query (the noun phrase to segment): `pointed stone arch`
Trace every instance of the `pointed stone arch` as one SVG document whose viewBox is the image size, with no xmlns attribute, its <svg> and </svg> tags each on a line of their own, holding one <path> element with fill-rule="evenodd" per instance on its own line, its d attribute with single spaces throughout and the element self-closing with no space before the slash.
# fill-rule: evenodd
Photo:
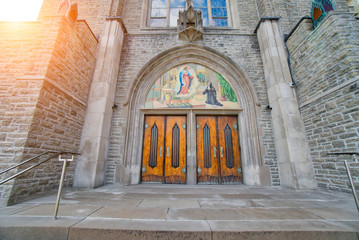
<svg viewBox="0 0 359 240">
<path fill-rule="evenodd" d="M 244 183 L 250 185 L 270 185 L 270 174 L 269 167 L 264 165 L 261 141 L 258 126 L 258 122 L 260 105 L 254 87 L 245 72 L 232 60 L 220 53 L 210 48 L 193 44 L 187 44 L 164 51 L 147 62 L 141 69 L 133 81 L 130 87 L 124 103 L 124 108 L 127 112 L 125 151 L 124 156 L 124 166 L 121 172 L 125 174 L 125 178 L 121 178 L 124 184 L 135 184 L 139 182 L 140 177 L 142 141 L 144 114 L 142 111 L 147 94 L 154 83 L 164 72 L 171 68 L 182 64 L 191 63 L 199 64 L 212 69 L 225 78 L 231 86 L 241 104 L 241 108 L 238 115 L 239 119 Z"/>
</svg>

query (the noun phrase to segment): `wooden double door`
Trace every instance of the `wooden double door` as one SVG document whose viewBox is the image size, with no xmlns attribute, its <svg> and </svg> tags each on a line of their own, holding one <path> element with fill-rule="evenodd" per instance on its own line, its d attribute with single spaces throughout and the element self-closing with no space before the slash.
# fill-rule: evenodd
<svg viewBox="0 0 359 240">
<path fill-rule="evenodd" d="M 235 116 L 196 116 L 196 162 L 197 176 L 197 183 L 202 184 L 233 184 L 242 182 L 242 175 L 240 155 L 239 139 L 237 117 Z M 151 183 L 186 183 L 187 169 L 187 135 L 186 116 L 145 116 L 143 148 L 142 157 L 142 166 L 141 181 Z"/>
<path fill-rule="evenodd" d="M 242 175 L 240 155 L 239 139 L 237 117 L 235 116 L 197 116 L 196 120 L 197 124 L 196 137 L 197 141 L 197 182 L 200 184 L 233 184 L 242 182 Z"/>
<path fill-rule="evenodd" d="M 163 183 L 186 183 L 186 116 L 146 116 L 145 120 L 144 141 L 142 157 L 142 169 L 141 180 L 142 182 Z"/>
</svg>

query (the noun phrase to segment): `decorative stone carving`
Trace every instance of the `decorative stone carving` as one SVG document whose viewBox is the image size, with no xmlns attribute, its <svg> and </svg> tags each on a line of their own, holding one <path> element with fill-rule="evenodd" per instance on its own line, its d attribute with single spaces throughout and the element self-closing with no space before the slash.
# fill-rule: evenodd
<svg viewBox="0 0 359 240">
<path fill-rule="evenodd" d="M 68 10 L 69 10 L 70 5 L 70 1 L 68 0 L 63 0 L 59 5 L 58 7 L 57 14 L 64 15 L 66 15 Z"/>
<path fill-rule="evenodd" d="M 74 22 L 76 22 L 78 17 L 78 12 L 77 3 L 71 3 L 70 0 L 63 0 L 59 5 L 58 7 L 57 14 L 62 15 L 64 15 L 68 17 Z"/>
<path fill-rule="evenodd" d="M 193 1 L 191 0 L 187 0 L 186 3 L 186 10 L 182 11 L 179 11 L 179 18 L 177 21 L 177 25 L 178 37 L 180 40 L 189 41 L 194 41 L 201 40 L 203 37 L 203 26 L 202 15 L 201 11 L 194 10 L 193 5 Z"/>
</svg>

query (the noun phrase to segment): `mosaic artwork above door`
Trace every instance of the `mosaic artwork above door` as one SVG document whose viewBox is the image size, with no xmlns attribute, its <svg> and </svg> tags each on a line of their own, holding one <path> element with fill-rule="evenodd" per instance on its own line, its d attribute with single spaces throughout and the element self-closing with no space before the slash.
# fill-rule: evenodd
<svg viewBox="0 0 359 240">
<path fill-rule="evenodd" d="M 188 63 L 173 68 L 163 74 L 152 86 L 147 96 L 145 104 L 145 108 L 149 109 L 168 108 L 188 108 L 205 109 L 209 108 L 224 109 L 238 109 L 240 105 L 232 88 L 228 82 L 219 74 L 208 68 L 198 64 Z"/>
</svg>

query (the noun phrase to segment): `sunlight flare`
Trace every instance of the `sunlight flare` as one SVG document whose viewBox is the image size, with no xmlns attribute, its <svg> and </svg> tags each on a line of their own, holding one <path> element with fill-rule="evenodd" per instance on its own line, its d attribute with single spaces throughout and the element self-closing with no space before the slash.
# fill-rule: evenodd
<svg viewBox="0 0 359 240">
<path fill-rule="evenodd" d="M 0 0 L 0 21 L 32 21 L 36 20 L 40 10 L 43 0 Z"/>
</svg>

